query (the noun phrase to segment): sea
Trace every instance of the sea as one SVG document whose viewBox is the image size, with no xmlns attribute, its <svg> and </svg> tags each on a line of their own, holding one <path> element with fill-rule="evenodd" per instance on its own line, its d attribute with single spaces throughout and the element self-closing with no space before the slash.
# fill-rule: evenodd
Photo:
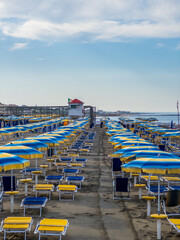
<svg viewBox="0 0 180 240">
<path fill-rule="evenodd" d="M 125 117 L 134 120 L 137 118 L 156 118 L 158 120 L 157 123 L 164 123 L 170 125 L 171 125 L 173 121 L 173 124 L 178 125 L 178 114 L 175 112 L 149 112 L 143 113 L 144 112 L 140 113 L 133 113 L 125 115 L 119 116 L 109 116 L 110 119 L 115 120 L 119 120 L 120 117 Z"/>
</svg>

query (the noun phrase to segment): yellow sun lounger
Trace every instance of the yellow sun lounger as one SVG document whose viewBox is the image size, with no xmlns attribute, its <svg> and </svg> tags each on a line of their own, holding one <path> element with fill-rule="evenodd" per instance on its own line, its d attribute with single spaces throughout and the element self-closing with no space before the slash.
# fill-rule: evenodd
<svg viewBox="0 0 180 240">
<path fill-rule="evenodd" d="M 52 184 L 37 184 L 33 187 L 33 191 L 37 192 L 36 193 L 36 198 L 39 192 L 40 193 L 44 193 L 49 194 L 49 201 L 51 198 L 51 194 L 54 189 L 54 185 Z"/>
<path fill-rule="evenodd" d="M 57 190 L 59 193 L 59 200 L 62 200 L 62 194 L 72 194 L 72 200 L 74 200 L 74 193 L 77 192 L 77 186 L 75 185 L 59 185 L 57 186 Z"/>
<path fill-rule="evenodd" d="M 38 232 L 39 236 L 39 240 L 40 240 L 41 236 L 44 235 L 59 236 L 59 240 L 61 240 L 61 236 L 66 234 L 67 228 L 69 225 L 68 220 L 64 219 L 42 219 L 42 220 L 38 222 L 36 228 L 34 232 L 36 235 Z"/>
<path fill-rule="evenodd" d="M 26 240 L 26 233 L 31 230 L 31 228 L 33 221 L 31 217 L 6 217 L 1 223 L 0 232 L 4 232 L 4 240 L 6 240 L 6 233 L 24 233 L 25 235 L 24 239 Z"/>
</svg>

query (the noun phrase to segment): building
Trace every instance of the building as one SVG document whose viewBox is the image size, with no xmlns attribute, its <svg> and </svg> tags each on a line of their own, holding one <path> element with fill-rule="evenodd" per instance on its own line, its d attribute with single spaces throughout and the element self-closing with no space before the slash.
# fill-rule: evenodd
<svg viewBox="0 0 180 240">
<path fill-rule="evenodd" d="M 68 113 L 69 118 L 74 119 L 82 118 L 84 115 L 84 111 L 83 104 L 85 103 L 77 99 L 73 99 L 75 100 L 71 100 L 68 104 L 69 104 L 69 115 Z"/>
</svg>

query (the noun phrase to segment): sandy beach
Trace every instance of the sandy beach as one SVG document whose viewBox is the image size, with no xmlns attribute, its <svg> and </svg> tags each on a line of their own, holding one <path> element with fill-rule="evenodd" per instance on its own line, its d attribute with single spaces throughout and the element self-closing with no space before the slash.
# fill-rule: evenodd
<svg viewBox="0 0 180 240">
<path fill-rule="evenodd" d="M 133 187 L 131 189 L 131 200 L 113 200 L 112 193 L 112 184 L 111 165 L 108 156 L 113 150 L 112 146 L 107 142 L 108 138 L 105 132 L 105 129 L 101 129 L 97 125 L 94 130 L 97 134 L 94 143 L 94 147 L 87 155 L 83 155 L 83 157 L 87 157 L 87 164 L 80 175 L 84 176 L 85 180 L 82 185 L 82 189 L 75 194 L 75 201 L 58 201 L 58 194 L 55 190 L 52 195 L 52 199 L 48 201 L 42 213 L 42 218 L 38 218 L 39 210 L 27 210 L 27 216 L 32 216 L 34 220 L 32 230 L 27 236 L 27 240 L 38 239 L 38 235 L 33 234 L 35 227 L 38 221 L 43 218 L 59 218 L 68 219 L 69 225 L 66 236 L 63 236 L 62 239 L 77 240 L 81 239 L 84 240 L 115 240 L 124 239 L 128 240 L 145 239 L 145 240 L 156 239 L 156 220 L 146 217 L 146 201 L 138 199 L 138 190 Z M 24 196 L 24 186 L 21 182 L 19 185 L 19 197 L 15 199 L 15 211 L 13 215 L 10 214 L 10 204 L 9 200 L 5 199 L 3 205 L 3 210 L 0 214 L 0 220 L 1 220 L 8 216 L 23 216 L 23 209 L 19 206 Z M 179 239 L 178 233 L 170 233 L 170 225 L 165 218 L 162 222 L 162 239 L 171 239 L 169 240 Z M 19 240 L 24 239 L 24 234 L 8 234 L 7 239 Z M 28 186 L 28 196 L 35 196 L 33 190 L 34 179 Z M 59 175 L 55 168 L 47 171 L 47 175 Z M 152 213 L 157 213 L 157 202 L 152 203 Z M 59 239 L 57 237 L 46 236 L 41 238 L 42 240 Z M 22 175 L 17 170 L 16 175 L 18 179 L 22 178 Z M 39 183 L 44 183 L 44 177 L 40 176 Z M 147 195 L 147 191 L 143 189 L 143 195 Z M 3 234 L 0 232 L 0 239 L 3 239 Z M 36 163 L 32 160 L 32 166 Z M 40 160 L 39 164 L 43 162 Z"/>
</svg>

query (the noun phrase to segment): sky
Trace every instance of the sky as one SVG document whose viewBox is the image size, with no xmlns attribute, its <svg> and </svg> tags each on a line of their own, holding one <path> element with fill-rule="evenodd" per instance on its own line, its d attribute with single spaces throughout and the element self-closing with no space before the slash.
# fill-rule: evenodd
<svg viewBox="0 0 180 240">
<path fill-rule="evenodd" d="M 0 102 L 7 104 L 28 105 L 67 105 L 68 98 L 78 98 L 87 105 L 95 106 L 98 110 L 113 111 L 120 110 L 124 111 L 163 112 L 176 112 L 176 104 L 180 99 L 180 0 L 174 0 L 65 0 L 10 0 L 0 0 Z"/>
</svg>

